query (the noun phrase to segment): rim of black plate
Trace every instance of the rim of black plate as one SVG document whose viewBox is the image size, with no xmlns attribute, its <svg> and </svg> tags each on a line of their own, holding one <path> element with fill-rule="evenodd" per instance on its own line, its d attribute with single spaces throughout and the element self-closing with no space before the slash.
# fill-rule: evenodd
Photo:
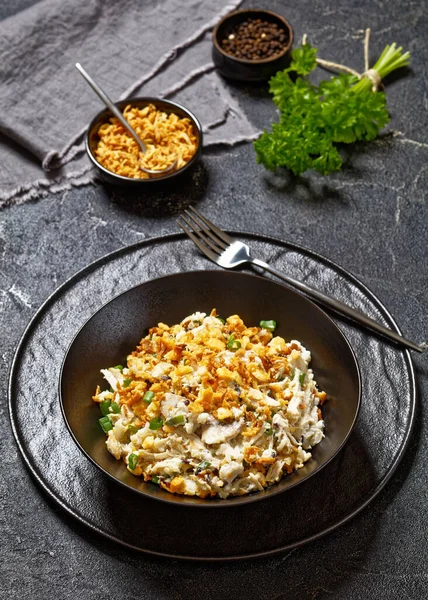
<svg viewBox="0 0 428 600">
<path fill-rule="evenodd" d="M 126 542 L 94 525 L 75 512 L 73 508 L 55 494 L 45 482 L 38 469 L 32 462 L 32 458 L 20 440 L 13 403 L 15 380 L 14 374 L 17 368 L 21 352 L 29 335 L 39 318 L 54 300 L 76 281 L 111 259 L 145 246 L 169 242 L 181 239 L 188 239 L 184 233 L 173 233 L 146 239 L 115 250 L 97 259 L 75 273 L 57 288 L 39 307 L 22 334 L 15 351 L 9 372 L 8 383 L 8 408 L 12 431 L 17 445 L 25 464 L 37 483 L 48 496 L 67 513 L 94 532 L 128 549 L 153 556 L 200 562 L 226 562 L 269 557 L 291 549 L 300 547 L 321 538 L 342 526 L 364 510 L 383 489 L 395 472 L 409 445 L 415 421 L 417 392 L 413 362 L 408 349 L 402 349 L 407 363 L 411 390 L 412 404 L 406 433 L 395 459 L 385 475 L 365 501 L 336 523 L 304 539 L 269 550 L 260 552 L 219 557 L 215 556 L 207 556 L 203 557 L 165 553 L 142 548 Z M 340 265 L 316 252 L 299 245 L 271 236 L 248 232 L 227 230 L 230 235 L 278 244 L 311 257 L 345 275 L 372 301 L 392 328 L 401 336 L 401 331 L 389 311 L 371 290 L 356 277 Z"/>
</svg>

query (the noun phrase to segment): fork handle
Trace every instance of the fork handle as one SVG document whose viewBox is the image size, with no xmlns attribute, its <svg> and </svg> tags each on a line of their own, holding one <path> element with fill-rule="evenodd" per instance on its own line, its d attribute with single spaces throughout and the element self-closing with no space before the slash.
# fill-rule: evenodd
<svg viewBox="0 0 428 600">
<path fill-rule="evenodd" d="M 425 349 L 414 342 L 407 340 L 402 336 L 340 301 L 329 297 L 321 292 L 310 287 L 303 283 L 293 279 L 263 261 L 256 259 L 252 259 L 251 263 L 274 275 L 313 299 L 318 303 L 331 309 L 340 314 L 345 315 L 354 321 L 364 325 L 369 328 L 398 343 L 419 352 L 423 352 Z"/>
</svg>

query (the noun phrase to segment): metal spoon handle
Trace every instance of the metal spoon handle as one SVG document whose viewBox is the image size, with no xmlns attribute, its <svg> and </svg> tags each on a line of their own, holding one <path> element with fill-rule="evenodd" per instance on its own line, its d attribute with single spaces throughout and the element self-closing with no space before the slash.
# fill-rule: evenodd
<svg viewBox="0 0 428 600">
<path fill-rule="evenodd" d="M 134 130 L 129 124 L 122 114 L 106 94 L 91 77 L 85 70 L 80 63 L 76 63 L 76 67 L 81 74 L 99 97 L 132 136 L 141 149 L 144 154 L 147 149 L 145 145 Z"/>
</svg>

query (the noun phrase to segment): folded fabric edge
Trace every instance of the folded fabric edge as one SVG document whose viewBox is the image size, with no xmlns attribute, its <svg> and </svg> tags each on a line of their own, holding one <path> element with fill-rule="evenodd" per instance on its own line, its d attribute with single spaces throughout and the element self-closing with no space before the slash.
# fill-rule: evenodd
<svg viewBox="0 0 428 600">
<path fill-rule="evenodd" d="M 155 65 L 152 70 L 147 73 L 139 80 L 138 80 L 123 93 L 120 98 L 125 99 L 133 93 L 137 89 L 158 73 L 166 63 L 176 58 L 178 51 L 186 49 L 188 47 L 216 25 L 221 18 L 230 12 L 237 9 L 242 2 L 242 0 L 238 0 L 228 4 L 207 23 L 200 28 L 180 44 L 176 45 L 168 52 L 163 55 Z"/>
<path fill-rule="evenodd" d="M 168 88 L 161 93 L 161 97 L 168 98 L 166 97 L 172 96 L 181 90 L 185 87 L 190 83 L 215 69 L 215 65 L 212 63 L 207 63 L 199 68 L 195 69 L 191 71 L 184 77 L 169 88 Z"/>
<path fill-rule="evenodd" d="M 30 184 L 20 186 L 6 192 L 0 190 L 0 209 L 22 204 L 31 200 L 36 200 L 51 194 L 71 189 L 74 186 L 79 187 L 84 185 L 93 184 L 96 178 L 95 169 L 90 165 L 79 171 L 67 174 L 53 181 L 49 181 L 45 179 L 40 179 Z"/>
<path fill-rule="evenodd" d="M 43 170 L 47 172 L 53 171 L 66 165 L 79 154 L 85 150 L 84 142 L 79 140 L 84 136 L 87 128 L 85 127 L 73 138 L 72 142 L 64 156 L 60 159 L 57 151 L 50 151 L 43 160 L 42 165 Z"/>
</svg>

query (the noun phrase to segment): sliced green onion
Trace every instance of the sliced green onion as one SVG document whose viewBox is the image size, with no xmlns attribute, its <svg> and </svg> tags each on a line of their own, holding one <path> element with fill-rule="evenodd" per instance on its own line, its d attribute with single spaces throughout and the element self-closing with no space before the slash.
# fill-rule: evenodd
<svg viewBox="0 0 428 600">
<path fill-rule="evenodd" d="M 112 412 L 117 414 L 120 413 L 121 410 L 119 405 L 115 402 L 112 402 L 110 408 Z"/>
<path fill-rule="evenodd" d="M 103 400 L 99 405 L 100 410 L 102 415 L 105 416 L 107 416 L 108 415 L 110 411 L 109 410 L 111 405 L 111 401 L 109 400 Z"/>
<path fill-rule="evenodd" d="M 234 334 L 232 334 L 229 338 L 227 344 L 228 349 L 235 352 L 236 351 L 241 347 L 241 342 L 238 340 L 236 340 Z"/>
<path fill-rule="evenodd" d="M 211 464 L 210 462 L 206 461 L 202 461 L 198 466 L 196 470 L 196 474 L 198 474 L 202 471 L 208 468 Z"/>
<path fill-rule="evenodd" d="M 269 428 L 265 430 L 265 433 L 268 435 L 273 435 L 273 433 L 274 433 L 272 428 Z"/>
<path fill-rule="evenodd" d="M 129 387 L 132 382 L 132 379 L 130 378 L 125 378 L 123 382 L 122 387 L 125 388 Z"/>
<path fill-rule="evenodd" d="M 131 434 L 132 435 L 138 432 L 139 429 L 136 426 L 132 425 L 128 425 L 128 429 Z"/>
<path fill-rule="evenodd" d="M 151 403 L 155 395 L 155 393 L 151 391 L 147 391 L 144 395 L 143 397 L 143 401 L 148 403 L 149 404 Z"/>
<path fill-rule="evenodd" d="M 106 433 L 113 428 L 113 426 L 108 416 L 104 416 L 98 420 L 99 423 L 103 431 Z"/>
<path fill-rule="evenodd" d="M 159 477 L 157 476 L 152 476 L 151 481 L 156 484 L 160 483 L 159 482 Z"/>
<path fill-rule="evenodd" d="M 270 331 L 274 331 L 275 330 L 277 325 L 276 321 L 272 320 L 261 320 L 259 325 L 260 325 L 261 328 L 266 329 Z"/>
<path fill-rule="evenodd" d="M 135 470 L 136 467 L 138 462 L 138 457 L 135 453 L 131 453 L 128 458 L 128 465 L 131 470 Z"/>
<path fill-rule="evenodd" d="M 149 424 L 149 429 L 154 430 L 156 430 L 163 426 L 163 421 L 161 417 L 156 417 L 150 421 Z"/>
<path fill-rule="evenodd" d="M 221 317 L 218 316 L 216 317 L 224 326 L 226 323 L 225 319 L 224 319 Z"/>
<path fill-rule="evenodd" d="M 293 369 L 290 375 L 290 379 L 291 381 L 294 380 L 295 374 L 295 369 Z"/>
<path fill-rule="evenodd" d="M 277 379 L 277 382 L 281 382 L 284 381 L 285 377 L 283 375 L 279 375 Z"/>
<path fill-rule="evenodd" d="M 121 372 L 122 372 L 124 367 L 120 364 L 118 365 L 117 365 L 114 367 L 112 368 L 117 369 Z"/>
<path fill-rule="evenodd" d="M 299 381 L 301 386 L 303 386 L 303 385 L 305 381 L 306 373 L 304 372 L 302 372 L 299 377 Z"/>
<path fill-rule="evenodd" d="M 186 421 L 185 416 L 183 415 L 178 415 L 176 416 L 171 418 L 166 421 L 166 424 L 169 425 L 175 426 L 184 424 Z"/>
</svg>

